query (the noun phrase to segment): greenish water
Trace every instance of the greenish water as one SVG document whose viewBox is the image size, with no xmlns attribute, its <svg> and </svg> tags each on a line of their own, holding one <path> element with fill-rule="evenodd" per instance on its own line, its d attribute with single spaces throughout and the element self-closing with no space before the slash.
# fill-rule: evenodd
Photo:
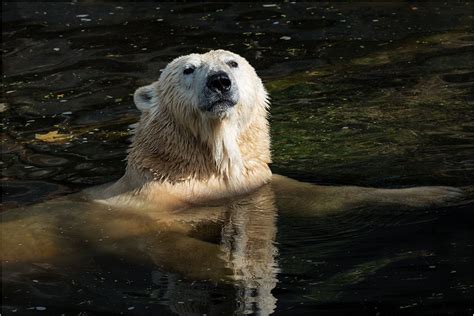
<svg viewBox="0 0 474 316">
<path fill-rule="evenodd" d="M 39 202 L 121 177 L 131 126 L 140 115 L 131 102 L 133 90 L 157 79 L 161 69 L 175 56 L 217 48 L 229 49 L 247 58 L 261 76 L 271 96 L 273 171 L 314 183 L 394 187 L 421 185 L 472 186 L 474 177 L 473 26 L 472 3 L 393 3 L 343 4 L 287 3 L 278 5 L 242 3 L 182 4 L 123 4 L 91 3 L 2 3 L 2 205 L 4 209 Z M 321 219 L 279 218 L 277 240 L 278 282 L 272 293 L 277 301 L 274 315 L 312 315 L 316 313 L 362 310 L 367 313 L 402 311 L 421 313 L 462 311 L 472 315 L 474 281 L 472 248 L 473 204 L 389 217 L 375 213 L 356 213 Z M 205 282 L 185 281 L 170 273 L 116 264 L 100 275 L 85 274 L 66 284 L 43 273 L 45 280 L 36 283 L 26 277 L 21 282 L 28 289 L 7 287 L 2 292 L 4 313 L 36 313 L 38 305 L 54 313 L 76 313 L 181 314 L 198 310 L 202 314 L 230 315 L 239 305 L 232 288 L 221 288 Z"/>
</svg>

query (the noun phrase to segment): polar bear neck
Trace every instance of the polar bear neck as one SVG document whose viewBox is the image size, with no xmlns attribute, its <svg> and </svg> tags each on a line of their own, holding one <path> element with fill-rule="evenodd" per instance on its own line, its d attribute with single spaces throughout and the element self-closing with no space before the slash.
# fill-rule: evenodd
<svg viewBox="0 0 474 316">
<path fill-rule="evenodd" d="M 127 172 L 138 172 L 144 177 L 143 181 L 152 180 L 156 181 L 179 182 L 191 179 L 206 181 L 212 178 L 220 178 L 225 181 L 237 180 L 245 174 L 252 173 L 255 168 L 268 168 L 269 152 L 268 130 L 264 136 L 257 132 L 263 129 L 257 126 L 251 134 L 244 131 L 239 133 L 238 126 L 225 121 L 205 121 L 199 117 L 194 118 L 195 122 L 188 121 L 185 127 L 163 107 L 158 107 L 149 113 L 144 114 L 138 127 L 128 158 Z M 266 117 L 263 124 L 266 125 Z"/>
<path fill-rule="evenodd" d="M 219 174 L 225 177 L 237 176 L 242 173 L 242 170 L 244 165 L 238 141 L 239 133 L 237 126 L 226 121 L 206 122 L 204 121 L 200 123 L 201 129 L 193 131 L 193 134 L 198 140 L 207 144 L 212 154 L 216 169 Z"/>
</svg>

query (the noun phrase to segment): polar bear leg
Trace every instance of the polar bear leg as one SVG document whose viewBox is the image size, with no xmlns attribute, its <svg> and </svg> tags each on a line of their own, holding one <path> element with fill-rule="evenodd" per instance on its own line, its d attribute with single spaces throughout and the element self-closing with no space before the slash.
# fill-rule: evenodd
<svg viewBox="0 0 474 316">
<path fill-rule="evenodd" d="M 446 205 L 450 202 L 458 201 L 464 198 L 463 190 L 458 188 L 443 186 L 430 186 L 396 189 L 386 189 L 351 186 L 323 186 L 306 183 L 278 175 L 273 175 L 272 180 L 272 187 L 275 192 L 278 207 L 280 212 L 287 213 L 292 213 L 299 216 L 318 216 L 340 211 L 358 208 L 385 207 L 408 208 L 414 208 L 433 207 Z"/>
</svg>

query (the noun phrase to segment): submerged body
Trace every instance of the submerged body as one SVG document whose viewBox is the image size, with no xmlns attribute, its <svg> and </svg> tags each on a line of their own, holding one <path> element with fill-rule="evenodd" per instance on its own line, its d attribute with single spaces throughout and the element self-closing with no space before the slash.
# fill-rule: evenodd
<svg viewBox="0 0 474 316">
<path fill-rule="evenodd" d="M 4 282 L 30 264 L 40 262 L 80 266 L 82 262 L 98 256 L 108 255 L 132 261 L 145 262 L 192 279 L 208 279 L 218 282 L 242 282 L 245 288 L 255 288 L 259 295 L 245 298 L 246 303 L 256 302 L 263 315 L 273 311 L 275 301 L 270 292 L 276 282 L 275 248 L 273 244 L 276 232 L 276 212 L 297 216 L 321 216 L 363 207 L 416 208 L 439 205 L 461 198 L 463 193 L 458 189 L 447 187 L 422 187 L 390 190 L 373 188 L 317 186 L 272 174 L 268 165 L 271 161 L 267 95 L 261 81 L 246 60 L 235 54 L 220 50 L 200 55 L 194 54 L 177 58 L 168 65 L 157 82 L 137 90 L 134 99 L 142 114 L 129 154 L 126 174 L 115 183 L 89 189 L 84 192 L 25 208 L 10 210 L 1 214 L 2 228 L 1 256 Z"/>
</svg>

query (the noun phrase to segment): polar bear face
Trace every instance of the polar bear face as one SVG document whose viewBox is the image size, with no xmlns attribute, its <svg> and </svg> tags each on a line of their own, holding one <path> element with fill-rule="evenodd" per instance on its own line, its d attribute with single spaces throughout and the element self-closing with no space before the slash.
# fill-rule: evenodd
<svg viewBox="0 0 474 316">
<path fill-rule="evenodd" d="M 143 111 L 147 111 L 158 105 L 163 107 L 167 107 L 177 120 L 186 123 L 193 121 L 198 117 L 205 120 L 232 120 L 243 126 L 250 119 L 256 107 L 267 107 L 267 94 L 260 79 L 251 65 L 242 57 L 234 53 L 223 50 L 216 50 L 201 54 L 192 54 L 179 57 L 170 62 L 163 71 L 158 81 L 148 86 L 143 87 L 137 90 L 134 97 L 137 107 Z"/>
<path fill-rule="evenodd" d="M 239 177 L 252 173 L 254 178 L 258 180 L 256 169 L 263 175 L 260 184 L 269 177 L 270 143 L 268 120 L 268 97 L 261 80 L 251 65 L 243 57 L 228 51 L 216 50 L 201 54 L 192 54 L 179 57 L 168 64 L 157 81 L 136 91 L 133 99 L 137 106 L 143 113 L 139 122 L 128 159 L 130 168 L 146 169 L 153 170 L 153 174 L 160 179 L 194 178 L 205 179 L 215 176 L 228 180 L 232 177 L 238 185 Z"/>
</svg>

